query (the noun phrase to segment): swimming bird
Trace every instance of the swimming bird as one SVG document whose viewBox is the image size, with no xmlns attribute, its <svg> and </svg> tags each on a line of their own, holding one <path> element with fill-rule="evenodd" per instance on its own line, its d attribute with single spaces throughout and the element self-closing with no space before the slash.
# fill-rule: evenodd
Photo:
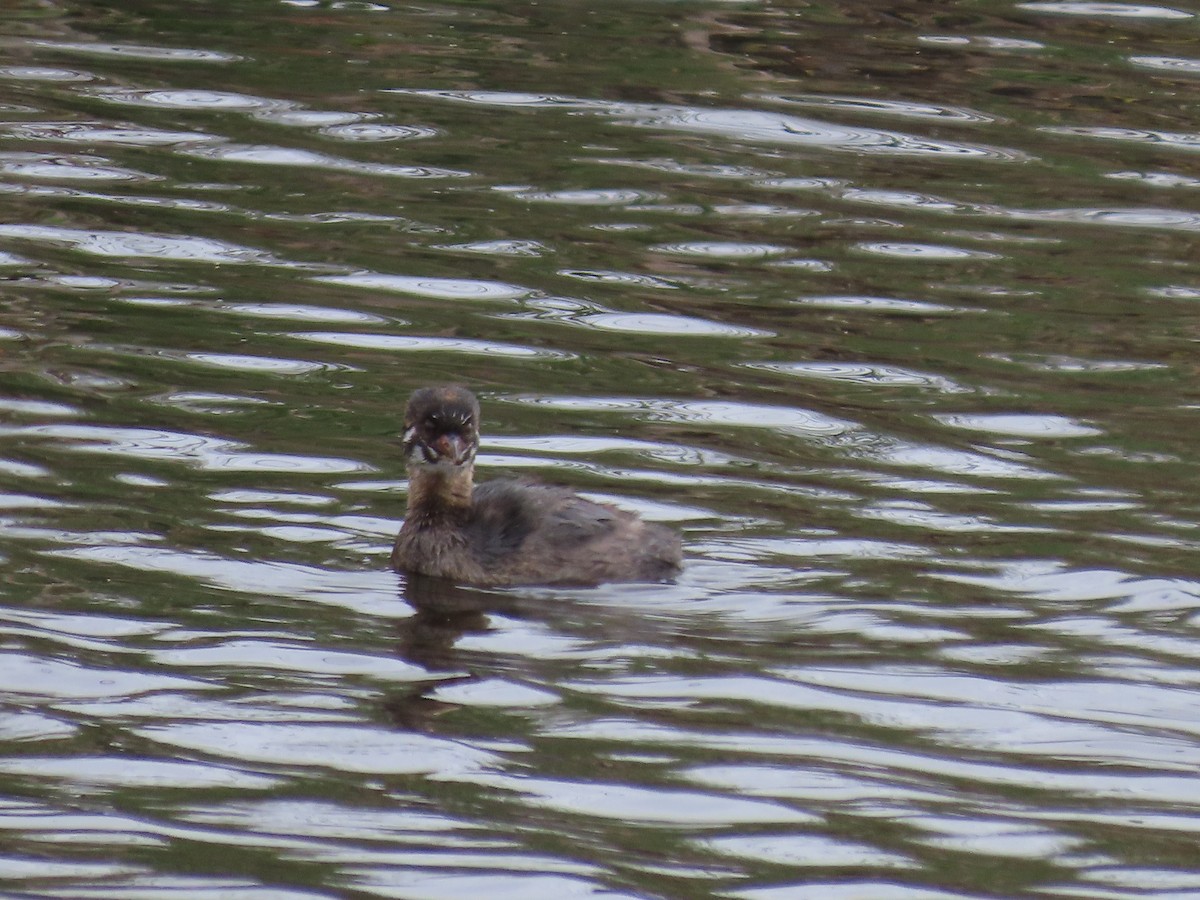
<svg viewBox="0 0 1200 900">
<path fill-rule="evenodd" d="M 682 561 L 681 541 L 675 531 L 608 504 L 591 501 L 566 488 L 522 480 L 501 479 L 474 485 L 474 464 L 479 445 L 479 402 L 473 393 L 459 385 L 420 388 L 411 395 L 404 416 L 403 445 L 409 479 L 407 515 L 394 544 L 391 560 L 397 570 L 483 586 L 526 585 L 592 585 L 609 582 L 654 582 L 668 580 L 679 571 Z"/>
</svg>

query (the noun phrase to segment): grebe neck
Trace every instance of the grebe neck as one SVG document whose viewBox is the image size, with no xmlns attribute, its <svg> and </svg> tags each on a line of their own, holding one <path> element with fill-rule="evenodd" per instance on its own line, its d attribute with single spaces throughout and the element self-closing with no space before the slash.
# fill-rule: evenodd
<svg viewBox="0 0 1200 900">
<path fill-rule="evenodd" d="M 473 482 L 473 466 L 469 464 L 448 468 L 419 465 L 409 467 L 409 488 L 405 529 L 430 528 L 442 525 L 462 525 L 467 521 L 472 504 Z"/>
</svg>

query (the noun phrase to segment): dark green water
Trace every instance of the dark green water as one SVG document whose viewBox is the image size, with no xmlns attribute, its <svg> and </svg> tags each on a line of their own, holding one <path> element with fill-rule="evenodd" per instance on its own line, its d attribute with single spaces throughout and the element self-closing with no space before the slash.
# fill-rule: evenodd
<svg viewBox="0 0 1200 900">
<path fill-rule="evenodd" d="M 0 890 L 6 897 L 279 900 L 298 898 L 740 898 L 744 900 L 940 900 L 944 898 L 1200 898 L 1200 508 L 1196 438 L 1200 413 L 1200 6 L 1109 3 L 648 3 L 19 2 L 0 21 Z M 386 565 L 405 502 L 398 413 L 412 388 L 448 379 L 472 385 L 485 403 L 484 474 L 522 474 L 571 485 L 681 529 L 689 561 L 677 585 L 493 592 L 406 586 Z"/>
</svg>

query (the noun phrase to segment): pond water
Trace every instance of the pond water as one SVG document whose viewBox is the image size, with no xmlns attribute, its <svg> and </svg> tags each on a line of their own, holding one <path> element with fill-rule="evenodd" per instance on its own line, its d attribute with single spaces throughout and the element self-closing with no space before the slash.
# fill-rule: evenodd
<svg viewBox="0 0 1200 900">
<path fill-rule="evenodd" d="M 15 0 L 0 23 L 0 679 L 0 885 L 6 896 L 69 898 L 701 898 L 1200 898 L 1200 483 L 1196 451 L 1200 322 L 1200 6 L 1075 2 L 615 3 Z M 680 529 L 688 562 L 677 584 L 489 591 L 403 583 L 386 562 L 405 504 L 398 415 L 415 386 L 466 382 L 484 401 L 483 472 L 559 481 Z"/>
</svg>

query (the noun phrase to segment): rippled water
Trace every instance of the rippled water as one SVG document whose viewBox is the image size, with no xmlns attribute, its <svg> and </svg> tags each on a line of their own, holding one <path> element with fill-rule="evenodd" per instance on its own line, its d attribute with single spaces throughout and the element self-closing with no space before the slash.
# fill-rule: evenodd
<svg viewBox="0 0 1200 900">
<path fill-rule="evenodd" d="M 1200 7 L 1106 3 L 789 4 L 236 2 L 28 3 L 10 4 L 0 28 L 0 564 L 0 675 L 0 889 L 8 896 L 68 898 L 688 898 L 912 900 L 959 897 L 1200 898 L 1200 480 L 1197 476 Z M 689 562 L 675 585 L 485 591 L 403 581 L 386 567 L 406 491 L 396 438 L 400 406 L 412 387 L 448 379 L 472 384 L 485 401 L 484 469 L 561 481 L 681 529 Z"/>
</svg>

